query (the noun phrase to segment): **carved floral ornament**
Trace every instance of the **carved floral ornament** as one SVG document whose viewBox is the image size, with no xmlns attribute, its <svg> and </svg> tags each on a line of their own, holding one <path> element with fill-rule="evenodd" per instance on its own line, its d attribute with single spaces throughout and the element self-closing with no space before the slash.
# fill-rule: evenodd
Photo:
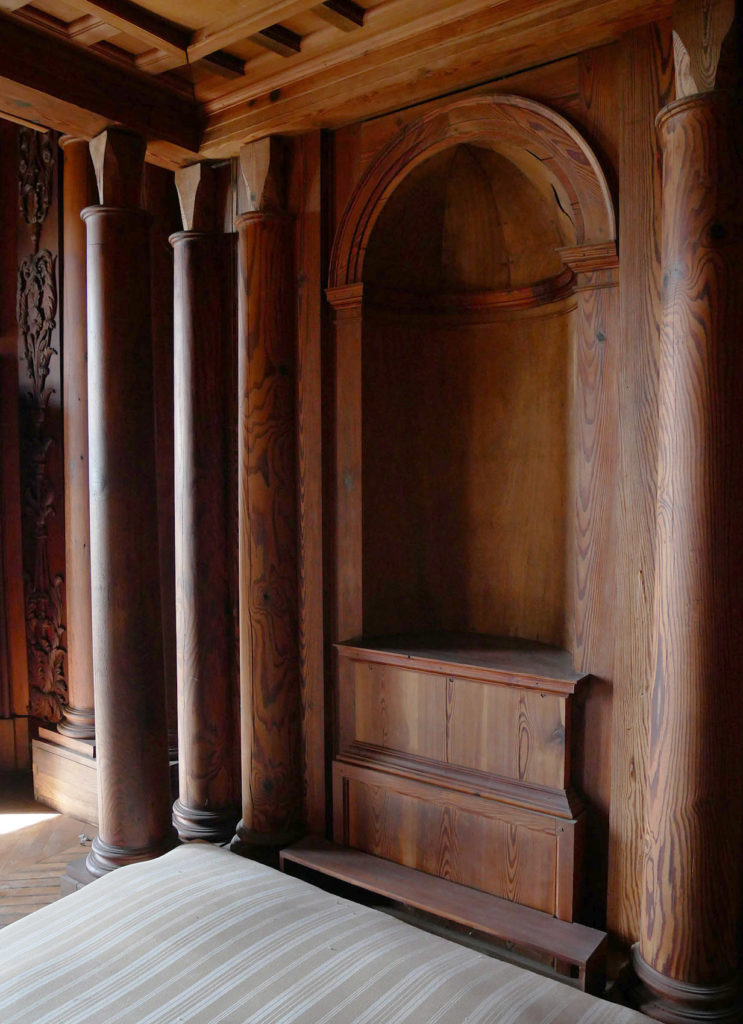
<svg viewBox="0 0 743 1024">
<path fill-rule="evenodd" d="M 35 252 L 38 248 L 40 229 L 46 217 L 52 200 L 53 184 L 53 173 L 55 162 L 54 145 L 51 133 L 43 133 L 28 129 L 20 129 L 19 134 L 19 162 L 18 169 L 20 209 L 27 224 L 31 225 L 34 248 Z"/>
</svg>

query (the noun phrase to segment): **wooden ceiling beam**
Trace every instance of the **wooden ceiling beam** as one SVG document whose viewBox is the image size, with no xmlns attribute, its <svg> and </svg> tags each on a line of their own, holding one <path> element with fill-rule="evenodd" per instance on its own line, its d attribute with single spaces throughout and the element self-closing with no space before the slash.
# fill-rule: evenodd
<svg viewBox="0 0 743 1024">
<path fill-rule="evenodd" d="M 245 39 L 311 8 L 316 5 L 316 0 L 259 0 L 251 5 L 250 14 L 243 14 L 237 18 L 233 16 L 212 23 L 194 32 L 188 50 L 188 58 L 191 63 L 211 53 Z"/>
<path fill-rule="evenodd" d="M 460 25 L 454 34 L 446 23 L 377 49 L 364 40 L 365 52 L 356 55 L 357 45 L 346 48 L 346 60 L 323 68 L 313 75 L 282 85 L 278 75 L 264 81 L 258 88 L 240 90 L 241 101 L 234 104 L 234 96 L 206 105 L 207 116 L 202 155 L 214 158 L 235 155 L 241 144 L 265 135 L 308 131 L 319 128 L 336 128 L 362 118 L 374 116 L 457 89 L 461 89 L 561 58 L 581 50 L 614 41 L 631 28 L 669 15 L 672 0 L 662 0 L 650 5 L 644 0 L 598 0 L 587 9 L 583 0 L 559 0 L 537 6 L 515 0 L 509 8 L 542 16 L 513 19 L 510 23 L 487 9 Z"/>
<path fill-rule="evenodd" d="M 191 35 L 189 31 L 167 20 L 128 0 L 69 0 L 76 9 L 99 18 L 122 33 L 146 43 L 152 47 L 182 58 L 182 63 L 186 63 L 186 51 Z"/>
<path fill-rule="evenodd" d="M 273 25 L 266 28 L 249 38 L 252 42 L 284 57 L 293 56 L 301 51 L 301 36 L 280 25 Z"/>
<path fill-rule="evenodd" d="M 122 124 L 143 135 L 151 145 L 153 153 L 159 152 L 158 162 L 171 166 L 193 161 L 199 145 L 201 120 L 198 106 L 194 101 L 132 70 L 126 71 L 95 56 L 89 51 L 47 34 L 29 28 L 10 17 L 0 14 L 0 110 L 64 132 L 90 138 L 111 124 Z"/>
<path fill-rule="evenodd" d="M 94 15 L 85 14 L 67 25 L 67 34 L 70 39 L 80 45 L 89 46 L 108 39 L 117 34 L 117 29 Z"/>
<path fill-rule="evenodd" d="M 312 12 L 335 27 L 347 32 L 355 30 L 363 25 L 366 11 L 352 0 L 324 0 L 326 1 L 312 8 Z"/>
</svg>

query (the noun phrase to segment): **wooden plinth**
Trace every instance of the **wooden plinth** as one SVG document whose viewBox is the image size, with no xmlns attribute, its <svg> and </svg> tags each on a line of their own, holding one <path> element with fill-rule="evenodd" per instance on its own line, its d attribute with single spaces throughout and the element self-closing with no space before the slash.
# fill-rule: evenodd
<svg viewBox="0 0 743 1024">
<path fill-rule="evenodd" d="M 238 219 L 239 247 L 238 329 L 239 545 L 241 725 L 243 814 L 232 847 L 239 852 L 252 852 L 258 845 L 283 843 L 298 833 L 301 805 L 300 712 L 297 622 L 296 467 L 294 350 L 293 223 L 288 217 L 253 213 Z"/>
<path fill-rule="evenodd" d="M 233 676 L 234 626 L 232 610 L 231 565 L 233 557 L 230 470 L 234 448 L 231 440 L 233 372 L 233 239 L 229 236 L 183 231 L 171 237 L 175 258 L 175 426 L 176 613 L 180 795 L 173 809 L 173 821 L 181 838 L 225 842 L 234 835 L 239 800 L 233 768 Z"/>
<path fill-rule="evenodd" d="M 663 322 L 661 335 L 659 457 L 657 504 L 656 667 L 650 697 L 651 718 L 641 936 L 635 955 L 636 971 L 646 989 L 639 1008 L 663 1021 L 727 1021 L 735 1018 L 741 855 L 743 695 L 739 678 L 743 653 L 743 542 L 740 525 L 743 514 L 743 420 L 739 412 L 743 383 L 743 213 L 743 153 L 739 110 L 733 95 L 710 93 L 678 101 L 662 111 L 658 123 L 663 155 Z"/>
<path fill-rule="evenodd" d="M 89 436 L 92 608 L 96 725 L 98 752 L 100 832 L 86 861 L 91 874 L 100 874 L 117 866 L 159 855 L 176 841 L 170 819 L 170 796 L 159 579 L 152 371 L 149 253 L 149 216 L 139 209 L 96 205 L 83 212 L 87 233 Z"/>
<path fill-rule="evenodd" d="M 97 766 L 94 741 L 77 739 L 50 729 L 41 728 L 38 739 L 32 741 L 32 752 L 34 795 L 36 799 L 54 809 L 96 826 L 98 822 Z"/>
</svg>

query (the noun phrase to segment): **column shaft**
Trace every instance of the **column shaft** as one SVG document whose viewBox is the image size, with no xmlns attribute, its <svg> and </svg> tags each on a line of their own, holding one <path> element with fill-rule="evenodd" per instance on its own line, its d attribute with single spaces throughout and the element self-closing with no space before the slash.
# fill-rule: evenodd
<svg viewBox="0 0 743 1024">
<path fill-rule="evenodd" d="M 740 909 L 743 701 L 740 673 L 743 660 L 743 420 L 740 407 L 743 384 L 743 160 L 739 113 L 734 96 L 715 91 L 675 102 L 661 112 L 659 126 L 663 155 L 663 325 L 661 338 L 659 460 L 657 527 L 656 673 L 652 684 L 645 868 L 641 941 L 635 951 L 635 967 L 652 996 L 642 1005 L 645 1012 L 666 1021 L 739 1020 L 734 1004 L 738 963 L 737 927 Z"/>
<path fill-rule="evenodd" d="M 239 244 L 238 413 L 241 739 L 243 794 L 243 816 L 232 848 L 278 845 L 297 834 L 301 813 L 300 713 L 297 618 L 296 463 L 294 346 L 293 221 L 284 216 L 250 212 L 238 220 Z"/>
<path fill-rule="evenodd" d="M 68 680 L 68 704 L 58 728 L 63 734 L 90 740 L 95 736 L 92 645 L 88 460 L 87 334 L 86 296 L 86 256 L 85 227 L 80 217 L 81 211 L 95 200 L 94 178 L 87 140 L 66 138 L 60 141 L 64 152 L 63 196 L 64 238 L 64 287 L 63 364 L 64 400 L 63 409 L 65 489 L 65 538 Z"/>
<path fill-rule="evenodd" d="M 171 236 L 175 258 L 175 349 L 174 382 L 175 409 L 176 609 L 179 760 L 180 789 L 172 817 L 182 839 L 229 840 L 234 833 L 238 805 L 233 768 L 233 674 L 234 630 L 231 583 L 234 517 L 231 506 L 230 469 L 234 455 L 232 409 L 234 337 L 233 331 L 234 237 L 189 231 Z"/>
<path fill-rule="evenodd" d="M 87 230 L 88 282 L 88 366 L 92 601 L 100 829 L 87 860 L 88 870 L 95 875 L 127 863 L 156 856 L 172 845 L 159 580 L 154 435 L 149 260 L 149 216 L 141 210 L 94 205 L 84 212 Z"/>
</svg>

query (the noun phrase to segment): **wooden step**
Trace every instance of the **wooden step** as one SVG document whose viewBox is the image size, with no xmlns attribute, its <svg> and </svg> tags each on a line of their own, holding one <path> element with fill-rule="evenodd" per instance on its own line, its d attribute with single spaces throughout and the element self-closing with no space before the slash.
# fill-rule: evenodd
<svg viewBox="0 0 743 1024">
<path fill-rule="evenodd" d="M 467 927 L 540 956 L 551 956 L 566 966 L 577 969 L 578 988 L 600 995 L 603 991 L 607 942 L 606 933 L 580 924 L 561 921 L 547 914 L 466 886 L 351 849 L 340 847 L 320 838 L 310 837 L 280 852 L 281 870 L 290 871 L 293 864 Z"/>
</svg>

